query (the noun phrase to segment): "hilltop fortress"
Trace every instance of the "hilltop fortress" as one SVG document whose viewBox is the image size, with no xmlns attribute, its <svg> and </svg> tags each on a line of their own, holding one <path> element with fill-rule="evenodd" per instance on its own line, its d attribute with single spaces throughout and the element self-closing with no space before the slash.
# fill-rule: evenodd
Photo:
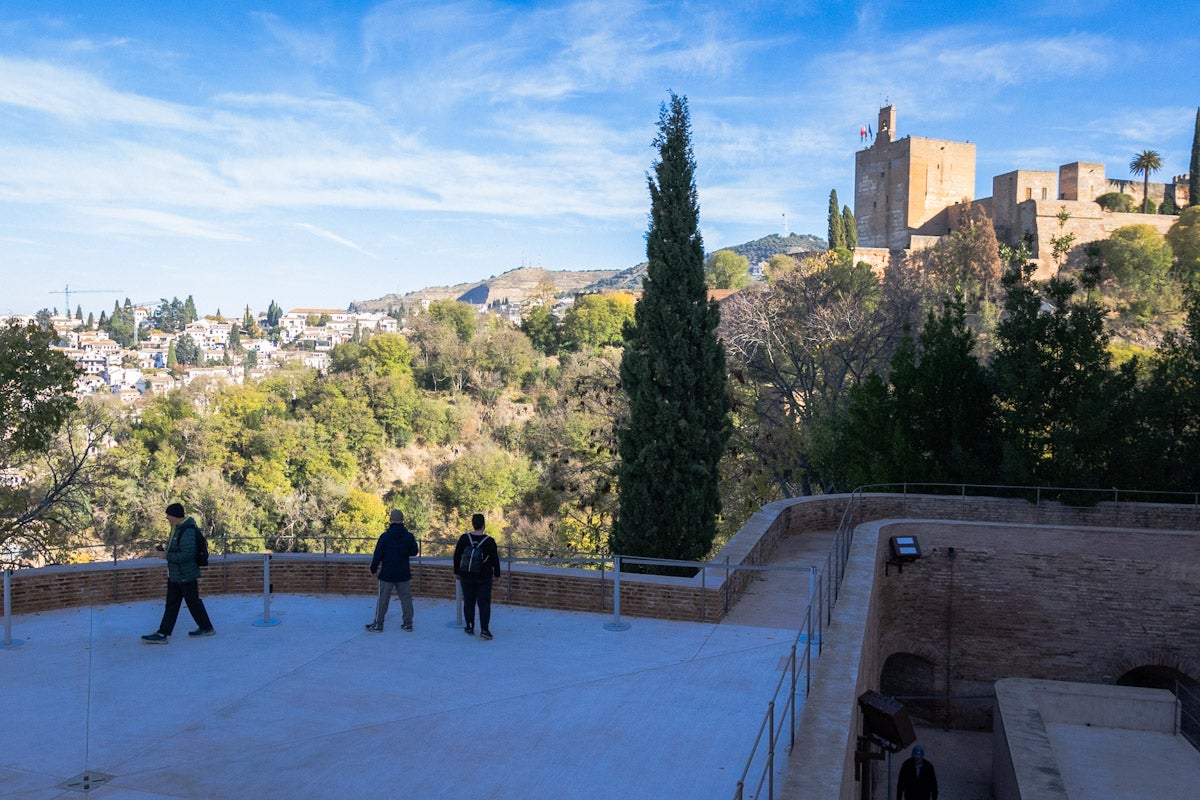
<svg viewBox="0 0 1200 800">
<path fill-rule="evenodd" d="M 1075 247 L 1108 237 L 1116 228 L 1136 224 L 1150 224 L 1164 234 L 1177 219 L 1174 215 L 1111 212 L 1101 209 L 1095 198 L 1112 191 L 1131 195 L 1137 208 L 1143 203 L 1142 181 L 1108 179 L 1102 163 L 1074 162 L 1060 166 L 1058 171 L 1016 170 L 992 178 L 992 196 L 975 200 L 975 146 L 971 143 L 911 136 L 895 139 L 896 109 L 890 104 L 879 111 L 877 134 L 872 144 L 856 153 L 854 210 L 858 241 L 855 257 L 881 270 L 914 250 L 925 249 L 950 232 L 955 209 L 977 202 L 987 210 L 1000 243 L 1017 246 L 1029 235 L 1035 245 L 1036 279 L 1051 278 L 1059 269 L 1051 255 L 1051 238 L 1073 233 Z M 1178 209 L 1189 205 L 1187 174 L 1166 183 L 1149 183 L 1148 196 L 1159 207 L 1169 198 Z"/>
</svg>

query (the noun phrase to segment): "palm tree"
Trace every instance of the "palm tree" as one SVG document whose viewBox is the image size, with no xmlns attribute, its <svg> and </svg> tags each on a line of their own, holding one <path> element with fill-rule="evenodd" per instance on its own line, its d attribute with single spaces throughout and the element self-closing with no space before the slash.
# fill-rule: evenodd
<svg viewBox="0 0 1200 800">
<path fill-rule="evenodd" d="M 1162 168 L 1161 156 L 1157 151 L 1148 150 L 1140 153 L 1130 162 L 1130 172 L 1135 175 L 1142 174 L 1144 179 L 1142 213 L 1147 213 L 1149 203 L 1148 192 L 1148 181 L 1150 174 Z"/>
</svg>

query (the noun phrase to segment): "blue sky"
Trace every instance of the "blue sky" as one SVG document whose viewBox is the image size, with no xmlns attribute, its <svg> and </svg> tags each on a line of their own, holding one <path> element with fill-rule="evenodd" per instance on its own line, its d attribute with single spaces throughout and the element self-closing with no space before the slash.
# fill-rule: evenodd
<svg viewBox="0 0 1200 800">
<path fill-rule="evenodd" d="M 962 2 L 795 0 L 791 2 L 495 2 L 357 2 L 350 0 L 150 2 L 4 0 L 0 16 L 0 314 L 64 306 L 63 286 L 81 290 L 69 302 L 97 312 L 128 296 L 135 303 L 192 294 L 201 313 L 264 310 L 272 298 L 284 307 L 339 307 L 385 294 L 482 279 L 523 265 L 557 269 L 625 269 L 643 260 L 652 146 L 660 105 L 672 90 L 689 98 L 704 240 L 709 251 L 784 230 L 824 236 L 829 190 L 851 206 L 858 132 L 887 101 L 898 108 L 897 134 L 971 141 L 977 145 L 977 197 L 991 194 L 991 176 L 1015 169 L 1051 169 L 1074 160 L 1105 162 L 1111 178 L 1129 177 L 1128 162 L 1141 149 L 1158 149 L 1165 165 L 1157 180 L 1186 172 L 1200 87 L 1200 6 L 1191 2 L 1150 3 L 1097 0 Z"/>
</svg>

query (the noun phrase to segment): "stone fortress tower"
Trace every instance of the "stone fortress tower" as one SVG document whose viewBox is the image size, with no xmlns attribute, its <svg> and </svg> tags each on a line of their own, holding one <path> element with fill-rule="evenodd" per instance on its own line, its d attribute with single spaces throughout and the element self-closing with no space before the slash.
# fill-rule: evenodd
<svg viewBox="0 0 1200 800">
<path fill-rule="evenodd" d="M 895 138 L 896 109 L 892 104 L 880 110 L 878 118 L 878 132 L 871 146 L 856 152 L 855 215 L 859 247 L 905 250 L 929 245 L 939 236 L 949 233 L 948 207 L 974 197 L 975 169 L 975 148 L 973 144 L 917 137 Z M 920 237 L 935 237 L 923 242 Z"/>
<path fill-rule="evenodd" d="M 910 136 L 896 140 L 896 109 L 891 104 L 879 110 L 877 135 L 871 145 L 856 153 L 855 196 L 854 210 L 859 244 L 854 257 L 882 269 L 914 250 L 925 249 L 950 232 L 951 209 L 964 204 L 979 203 L 991 216 L 999 242 L 1015 246 L 1030 236 L 1034 244 L 1035 278 L 1046 279 L 1059 269 L 1052 256 L 1051 238 L 1073 234 L 1075 248 L 1108 237 L 1115 229 L 1132 224 L 1150 224 L 1164 234 L 1177 218 L 1171 215 L 1109 212 L 1101 209 L 1094 199 L 1110 191 L 1132 195 L 1135 207 L 1142 204 L 1142 181 L 1107 179 L 1104 163 L 1074 162 L 1060 166 L 1058 171 L 1016 170 L 992 178 L 992 197 L 974 200 L 975 152 L 974 144 Z M 1149 196 L 1158 206 L 1170 198 L 1179 209 L 1189 204 L 1187 174 L 1169 183 L 1149 183 Z"/>
</svg>

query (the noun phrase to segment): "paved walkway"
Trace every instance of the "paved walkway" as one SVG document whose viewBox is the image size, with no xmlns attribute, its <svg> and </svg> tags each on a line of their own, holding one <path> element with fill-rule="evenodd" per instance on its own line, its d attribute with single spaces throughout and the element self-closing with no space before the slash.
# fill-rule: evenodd
<svg viewBox="0 0 1200 800">
<path fill-rule="evenodd" d="M 729 621 L 720 625 L 632 619 L 628 632 L 606 631 L 610 616 L 496 606 L 492 627 L 497 639 L 486 643 L 447 624 L 455 617 L 451 602 L 416 599 L 416 632 L 401 632 L 395 603 L 384 634 L 363 632 L 373 612 L 374 597 L 278 595 L 272 605 L 277 627 L 255 627 L 263 609 L 261 596 L 208 597 L 218 636 L 193 640 L 184 635 L 191 622 L 185 609 L 169 646 L 144 645 L 138 635 L 154 630 L 161 612 L 161 602 L 78 608 L 14 617 L 14 637 L 22 646 L 0 651 L 4 714 L 0 715 L 0 796 L 33 800 L 77 797 L 86 775 L 92 798 L 522 798 L 731 798 L 795 631 Z"/>
</svg>

